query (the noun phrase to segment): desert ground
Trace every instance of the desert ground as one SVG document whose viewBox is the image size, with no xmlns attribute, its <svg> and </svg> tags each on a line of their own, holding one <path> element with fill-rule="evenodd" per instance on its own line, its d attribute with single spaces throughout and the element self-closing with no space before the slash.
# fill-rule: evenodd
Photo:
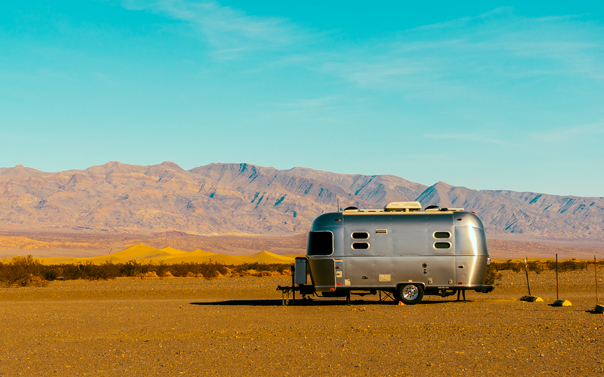
<svg viewBox="0 0 604 377">
<path fill-rule="evenodd" d="M 386 376 L 483 375 L 507 376 L 520 375 L 604 375 L 604 315 L 590 313 L 595 306 L 593 266 L 589 270 L 560 273 L 560 298 L 572 301 L 572 307 L 553 307 L 549 305 L 556 299 L 554 272 L 531 274 L 531 292 L 543 298 L 545 303 L 529 303 L 518 300 L 526 293 L 525 274 L 505 271 L 494 292 L 487 294 L 468 292 L 466 302 L 456 302 L 454 297 L 427 296 L 415 306 L 399 306 L 392 302 L 378 302 L 376 296 L 354 297 L 350 307 L 342 300 L 317 298 L 309 305 L 283 306 L 277 286 L 290 284 L 290 277 L 228 277 L 211 280 L 199 278 L 177 278 L 155 279 L 125 278 L 106 281 L 56 281 L 45 287 L 0 289 L 0 316 L 4 329 L 0 334 L 0 376 L 95 376 L 118 375 L 149 376 L 214 376 L 237 375 L 313 376 L 334 375 Z"/>
</svg>

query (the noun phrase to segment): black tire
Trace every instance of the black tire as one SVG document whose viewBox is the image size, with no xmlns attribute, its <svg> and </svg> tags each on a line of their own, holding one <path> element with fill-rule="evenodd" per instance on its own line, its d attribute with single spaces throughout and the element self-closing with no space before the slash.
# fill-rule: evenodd
<svg viewBox="0 0 604 377">
<path fill-rule="evenodd" d="M 422 285 L 416 284 L 401 284 L 398 288 L 397 292 L 399 300 L 403 302 L 404 304 L 409 305 L 413 305 L 419 303 L 422 299 L 424 295 L 424 290 Z"/>
</svg>

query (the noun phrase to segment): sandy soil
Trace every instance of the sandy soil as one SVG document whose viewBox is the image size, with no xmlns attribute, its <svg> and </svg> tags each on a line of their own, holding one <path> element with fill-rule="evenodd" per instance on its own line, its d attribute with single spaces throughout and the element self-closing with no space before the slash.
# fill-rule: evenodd
<svg viewBox="0 0 604 377">
<path fill-rule="evenodd" d="M 150 376 L 288 375 L 292 376 L 353 375 L 369 376 L 408 375 L 428 376 L 439 375 L 597 375 L 604 374 L 604 316 L 590 313 L 595 303 L 593 270 L 560 274 L 561 298 L 572 301 L 573 307 L 556 308 L 549 306 L 556 298 L 553 272 L 531 275 L 532 293 L 545 298 L 545 303 L 528 303 L 517 300 L 526 293 L 523 273 L 506 272 L 499 286 L 490 294 L 468 293 L 466 303 L 430 296 L 416 306 L 396 306 L 393 302 L 381 303 L 371 296 L 348 307 L 343 301 L 321 299 L 308 306 L 281 306 L 281 293 L 274 288 L 290 283 L 290 278 L 226 278 L 210 281 L 194 278 L 176 278 L 160 280 L 123 279 L 101 282 L 76 281 L 54 282 L 47 287 L 0 289 L 0 317 L 3 327 L 0 337 L 0 376 L 85 376 L 125 375 Z M 604 297 L 604 282 L 600 289 Z"/>
</svg>

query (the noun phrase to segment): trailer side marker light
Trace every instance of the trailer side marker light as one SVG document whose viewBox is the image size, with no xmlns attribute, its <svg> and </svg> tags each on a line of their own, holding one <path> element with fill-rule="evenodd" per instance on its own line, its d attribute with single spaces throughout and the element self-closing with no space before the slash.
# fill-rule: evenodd
<svg viewBox="0 0 604 377">
<path fill-rule="evenodd" d="M 334 291 L 336 289 L 334 288 L 330 288 L 330 291 Z"/>
<path fill-rule="evenodd" d="M 341 269 L 341 266 L 336 266 L 335 268 L 337 269 Z"/>
<path fill-rule="evenodd" d="M 337 286 L 341 286 L 341 283 L 337 283 Z"/>
<path fill-rule="evenodd" d="M 462 282 L 458 282 L 459 285 L 464 284 Z"/>
</svg>

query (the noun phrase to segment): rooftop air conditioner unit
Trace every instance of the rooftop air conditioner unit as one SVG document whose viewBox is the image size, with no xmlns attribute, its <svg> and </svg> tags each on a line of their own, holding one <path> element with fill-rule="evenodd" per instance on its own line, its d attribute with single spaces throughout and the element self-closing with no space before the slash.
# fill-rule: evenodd
<svg viewBox="0 0 604 377">
<path fill-rule="evenodd" d="M 422 207 L 420 203 L 420 202 L 415 201 L 413 202 L 392 202 L 386 205 L 384 208 L 385 211 L 399 211 L 404 212 L 417 211 L 421 211 Z"/>
</svg>

